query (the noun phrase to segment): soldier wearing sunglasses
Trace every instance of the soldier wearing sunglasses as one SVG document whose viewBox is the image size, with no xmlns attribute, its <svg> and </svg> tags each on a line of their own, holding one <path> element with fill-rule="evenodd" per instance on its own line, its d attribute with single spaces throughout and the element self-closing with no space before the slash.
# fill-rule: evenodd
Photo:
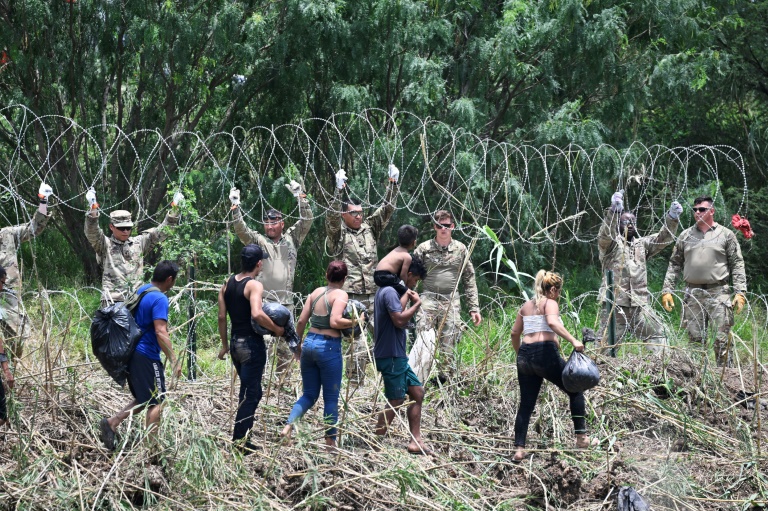
<svg viewBox="0 0 768 511">
<path fill-rule="evenodd" d="M 602 265 L 603 276 L 608 269 L 614 271 L 614 305 L 612 311 L 604 304 L 601 314 L 601 327 L 603 350 L 608 350 L 607 342 L 607 325 L 610 311 L 614 314 L 616 319 L 616 344 L 620 343 L 623 337 L 629 333 L 646 344 L 647 348 L 653 353 L 661 355 L 668 340 L 662 322 L 650 306 L 650 296 L 647 283 L 647 260 L 660 252 L 674 241 L 674 235 L 679 225 L 679 216 L 684 208 L 674 200 L 664 218 L 664 224 L 658 233 L 640 237 L 636 227 L 636 217 L 632 212 L 624 210 L 624 190 L 613 193 L 610 206 L 606 211 L 598 236 L 599 257 Z M 600 293 L 601 300 L 605 298 L 606 283 L 603 278 Z"/>
<path fill-rule="evenodd" d="M 125 301 L 126 297 L 142 284 L 144 279 L 144 258 L 157 244 L 168 238 L 167 226 L 176 227 L 179 221 L 178 206 L 184 198 L 180 191 L 174 195 L 172 207 L 161 224 L 154 228 L 149 229 L 136 236 L 130 236 L 134 226 L 129 210 L 116 210 L 111 212 L 109 228 L 112 234 L 109 238 L 101 230 L 98 223 L 99 211 L 95 191 L 92 187 L 85 193 L 90 208 L 85 221 L 85 235 L 95 251 L 97 262 L 103 269 L 102 286 L 102 307 L 115 303 Z"/>
<path fill-rule="evenodd" d="M 388 169 L 389 182 L 384 199 L 384 203 L 368 217 L 364 218 L 362 206 L 358 200 L 351 198 L 342 201 L 342 192 L 346 186 L 347 176 L 343 169 L 336 172 L 336 192 L 326 217 L 326 249 L 333 260 L 344 260 L 348 269 L 348 275 L 343 287 L 350 299 L 358 300 L 366 307 L 369 318 L 374 318 L 374 300 L 377 287 L 374 282 L 373 275 L 378 262 L 377 243 L 383 231 L 390 221 L 395 210 L 398 189 L 399 169 L 391 163 Z M 353 341 L 353 352 L 347 362 L 346 372 L 349 384 L 355 388 L 363 384 L 369 355 L 369 350 L 365 332 L 361 332 Z M 373 334 L 373 322 L 369 319 L 368 330 Z"/>
<path fill-rule="evenodd" d="M 714 347 L 717 366 L 732 366 L 732 344 L 729 333 L 734 323 L 734 307 L 739 314 L 746 303 L 746 273 L 740 246 L 734 233 L 714 220 L 715 209 L 712 197 L 702 196 L 694 200 L 693 210 L 695 225 L 683 231 L 675 244 L 666 275 L 663 288 L 662 304 L 668 312 L 674 308 L 673 292 L 680 277 L 686 284 L 683 300 L 683 319 L 691 341 L 705 348 L 708 328 L 715 332 Z M 730 280 L 734 293 L 731 299 Z"/>
<path fill-rule="evenodd" d="M 433 216 L 435 238 L 422 243 L 415 249 L 414 254 L 422 259 L 427 269 L 427 275 L 423 282 L 423 291 L 421 295 L 423 316 L 417 320 L 417 339 L 411 351 L 409 362 L 419 378 L 424 382 L 428 378 L 434 359 L 435 349 L 432 343 L 437 341 L 439 362 L 439 379 L 444 382 L 454 375 L 456 369 L 454 361 L 455 350 L 461 336 L 462 324 L 460 315 L 461 306 L 458 282 L 462 282 L 472 322 L 476 327 L 482 321 L 474 269 L 467 247 L 459 241 L 452 239 L 452 232 L 455 226 L 452 214 L 445 210 L 439 210 Z"/>
</svg>

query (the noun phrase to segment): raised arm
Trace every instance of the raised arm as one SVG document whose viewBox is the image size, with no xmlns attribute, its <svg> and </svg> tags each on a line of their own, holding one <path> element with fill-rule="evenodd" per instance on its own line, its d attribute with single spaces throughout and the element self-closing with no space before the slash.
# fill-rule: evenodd
<svg viewBox="0 0 768 511">
<path fill-rule="evenodd" d="M 608 254 L 616 245 L 614 238 L 618 232 L 618 224 L 621 212 L 614 212 L 612 208 L 606 208 L 602 224 L 598 233 L 598 247 L 601 254 Z"/>
<path fill-rule="evenodd" d="M 682 211 L 682 206 L 676 201 L 672 203 L 668 213 L 664 216 L 665 224 L 659 232 L 651 236 L 643 237 L 642 240 L 646 253 L 646 257 L 651 257 L 656 255 L 669 245 L 674 242 L 674 234 L 677 230 L 679 225 L 679 215 Z"/>
<path fill-rule="evenodd" d="M 257 244 L 263 247 L 267 246 L 265 242 L 262 239 L 263 236 L 258 232 L 249 228 L 244 221 L 241 208 L 237 205 L 233 211 L 233 227 L 236 234 L 240 241 L 245 245 L 253 243 Z"/>
<path fill-rule="evenodd" d="M 301 244 L 309 232 L 313 221 L 313 214 L 309 202 L 306 198 L 306 194 L 304 193 L 301 185 L 295 181 L 291 181 L 290 185 L 286 185 L 291 192 L 297 199 L 299 207 L 299 218 L 295 224 L 287 230 L 286 235 L 293 238 L 294 245 L 298 248 Z"/>
<path fill-rule="evenodd" d="M 397 182 L 390 182 L 387 188 L 387 192 L 384 199 L 384 203 L 367 219 L 367 223 L 370 225 L 373 235 L 377 240 L 390 221 L 395 210 L 396 203 L 399 186 Z"/>
<path fill-rule="evenodd" d="M 332 258 L 340 255 L 343 249 L 342 244 L 342 228 L 341 205 L 341 190 L 337 188 L 335 192 L 326 215 L 325 224 L 327 241 L 329 246 L 330 254 Z"/>
<path fill-rule="evenodd" d="M 168 212 L 164 220 L 161 224 L 154 228 L 149 229 L 136 237 L 141 245 L 142 253 L 146 255 L 155 245 L 167 239 L 169 234 L 166 227 L 174 227 L 178 225 L 179 221 L 179 216 L 175 208 Z"/>
</svg>

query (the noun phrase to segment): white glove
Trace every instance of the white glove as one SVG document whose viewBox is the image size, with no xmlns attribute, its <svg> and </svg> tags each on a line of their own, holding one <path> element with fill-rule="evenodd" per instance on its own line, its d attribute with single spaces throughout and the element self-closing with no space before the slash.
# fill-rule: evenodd
<svg viewBox="0 0 768 511">
<path fill-rule="evenodd" d="M 338 170 L 335 175 L 336 181 L 336 185 L 339 190 L 343 189 L 345 186 L 347 179 L 346 173 L 343 169 Z"/>
<path fill-rule="evenodd" d="M 614 193 L 611 198 L 611 209 L 615 212 L 619 212 L 623 211 L 624 207 L 623 201 L 624 193 L 623 189 Z"/>
<path fill-rule="evenodd" d="M 393 164 L 389 164 L 388 171 L 389 179 L 390 181 L 395 183 L 398 181 L 400 172 L 398 168 Z"/>
<path fill-rule="evenodd" d="M 41 200 L 47 200 L 49 197 L 53 192 L 51 186 L 43 182 L 39 187 L 38 196 Z"/>
<path fill-rule="evenodd" d="M 291 193 L 294 197 L 298 198 L 300 197 L 302 193 L 302 189 L 300 184 L 294 180 L 291 180 L 290 183 L 285 185 L 286 187 Z"/>
<path fill-rule="evenodd" d="M 98 204 L 96 200 L 96 194 L 95 190 L 92 186 L 86 193 L 86 198 L 88 202 L 91 209 L 96 209 L 98 208 Z"/>
<path fill-rule="evenodd" d="M 233 207 L 240 205 L 240 192 L 237 188 L 233 187 L 232 187 L 229 194 L 229 198 Z"/>
<path fill-rule="evenodd" d="M 673 219 L 678 219 L 683 210 L 683 208 L 681 204 L 677 201 L 673 201 L 668 212 L 669 217 Z"/>
<path fill-rule="evenodd" d="M 179 191 L 174 194 L 171 205 L 174 207 L 179 206 L 184 200 L 184 195 Z"/>
</svg>

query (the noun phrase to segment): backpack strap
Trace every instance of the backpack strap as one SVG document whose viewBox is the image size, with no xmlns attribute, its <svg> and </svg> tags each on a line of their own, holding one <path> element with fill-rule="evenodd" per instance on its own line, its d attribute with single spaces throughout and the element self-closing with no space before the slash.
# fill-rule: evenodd
<svg viewBox="0 0 768 511">
<path fill-rule="evenodd" d="M 135 293 L 124 302 L 124 306 L 130 311 L 133 312 L 138 306 L 145 295 L 151 292 L 163 292 L 155 286 L 151 286 L 139 294 L 135 294 Z"/>
</svg>

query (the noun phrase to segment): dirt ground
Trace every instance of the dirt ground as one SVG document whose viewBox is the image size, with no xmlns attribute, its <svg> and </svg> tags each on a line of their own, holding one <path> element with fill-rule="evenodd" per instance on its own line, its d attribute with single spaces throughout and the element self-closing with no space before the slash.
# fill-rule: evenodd
<svg viewBox="0 0 768 511">
<path fill-rule="evenodd" d="M 203 509 L 560 509 L 617 510 L 616 496 L 621 486 L 633 486 L 655 510 L 723 510 L 762 509 L 767 485 L 768 411 L 761 385 L 761 368 L 756 384 L 754 368 L 720 369 L 704 365 L 677 351 L 665 358 L 629 356 L 598 360 L 602 378 L 600 386 L 587 392 L 589 428 L 600 445 L 587 450 L 575 450 L 566 396 L 551 385 L 545 385 L 529 429 L 528 456 L 521 464 L 512 463 L 514 422 L 519 397 L 514 366 L 489 367 L 481 374 L 467 368 L 451 387 L 428 386 L 423 415 L 423 432 L 435 453 L 432 457 L 408 455 L 405 415 L 401 413 L 389 436 L 380 441 L 371 434 L 383 397 L 373 376 L 353 395 L 343 393 L 340 449 L 329 453 L 322 446 L 322 399 L 300 424 L 292 443 L 281 443 L 278 433 L 298 392 L 296 375 L 282 385 L 267 385 L 252 434 L 258 452 L 242 457 L 229 442 L 237 389 L 229 379 L 180 382 L 169 394 L 158 447 L 141 439 L 140 420 L 120 428 L 122 442 L 117 452 L 107 452 L 97 438 L 98 420 L 129 400 L 128 393 L 110 382 L 98 367 L 83 366 L 57 372 L 46 386 L 44 375 L 19 379 L 12 408 L 13 426 L 0 432 L 0 509 L 106 509 L 110 508 Z"/>
</svg>

